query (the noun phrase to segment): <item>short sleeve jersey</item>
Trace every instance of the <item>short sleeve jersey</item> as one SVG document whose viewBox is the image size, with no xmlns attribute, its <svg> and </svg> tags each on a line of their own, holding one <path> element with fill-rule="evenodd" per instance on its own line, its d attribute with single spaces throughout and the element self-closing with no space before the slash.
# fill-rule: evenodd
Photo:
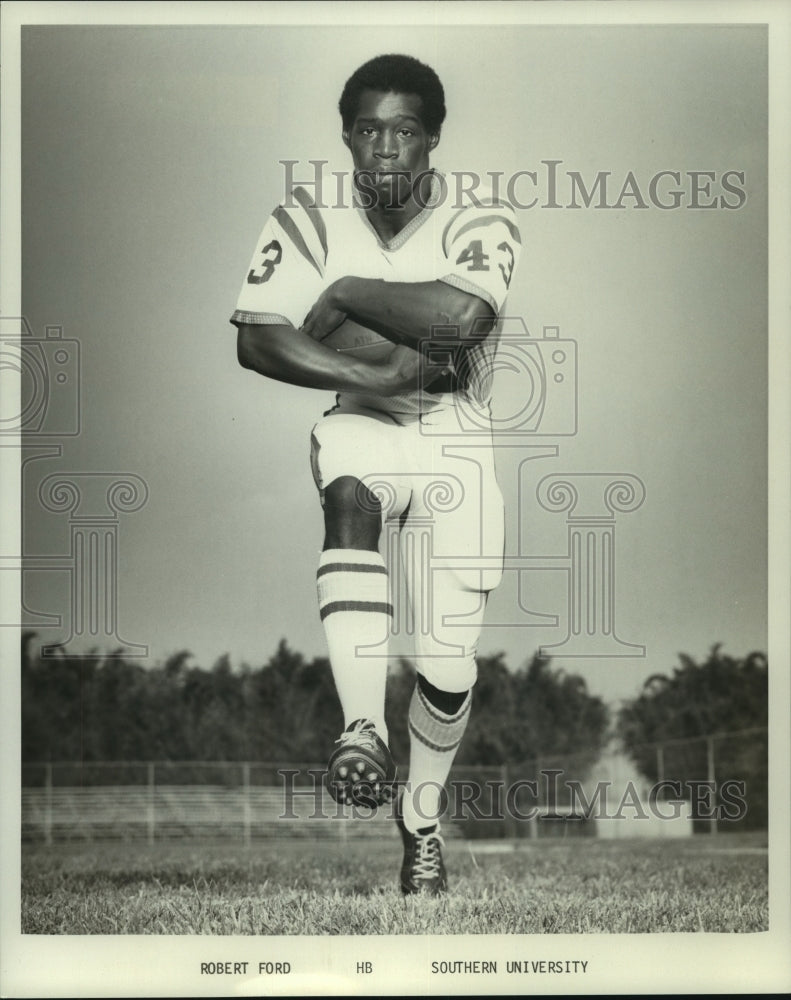
<svg viewBox="0 0 791 1000">
<path fill-rule="evenodd" d="M 407 283 L 439 280 L 483 299 L 500 316 L 519 256 L 521 240 L 514 210 L 507 202 L 479 189 L 458 199 L 450 190 L 443 174 L 433 172 L 423 209 L 392 240 L 383 242 L 356 201 L 349 182 L 337 202 L 326 206 L 310 195 L 305 187 L 297 186 L 267 220 L 256 247 L 232 317 L 234 324 L 290 324 L 297 329 L 324 288 L 345 275 Z M 342 398 L 357 405 L 389 412 L 398 420 L 452 404 L 451 392 L 462 392 L 472 404 L 485 409 L 491 384 L 491 363 L 498 337 L 497 328 L 467 352 L 464 377 L 455 378 L 447 392 L 418 390 L 387 398 L 345 393 Z"/>
</svg>

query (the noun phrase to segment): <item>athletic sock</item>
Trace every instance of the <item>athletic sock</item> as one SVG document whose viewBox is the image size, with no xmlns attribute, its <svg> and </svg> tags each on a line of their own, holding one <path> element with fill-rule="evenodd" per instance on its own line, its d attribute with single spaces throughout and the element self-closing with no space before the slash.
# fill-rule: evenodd
<svg viewBox="0 0 791 1000">
<path fill-rule="evenodd" d="M 346 726 L 361 718 L 372 720 L 381 738 L 386 742 L 388 737 L 384 716 L 389 631 L 393 612 L 389 596 L 387 571 L 381 555 L 376 551 L 344 549 L 329 549 L 321 553 L 317 578 L 319 608 L 327 642 L 334 681 L 343 711 Z"/>
<path fill-rule="evenodd" d="M 409 780 L 402 799 L 402 818 L 407 829 L 412 833 L 433 826 L 440 817 L 442 803 L 442 791 L 468 722 L 472 698 L 469 691 L 459 710 L 452 715 L 445 714 L 430 703 L 420 686 L 416 685 L 409 708 L 410 755 Z"/>
</svg>

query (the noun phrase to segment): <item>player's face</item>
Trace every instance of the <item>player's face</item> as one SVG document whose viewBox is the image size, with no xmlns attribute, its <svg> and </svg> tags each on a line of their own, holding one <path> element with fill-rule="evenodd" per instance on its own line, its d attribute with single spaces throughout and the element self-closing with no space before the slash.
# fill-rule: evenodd
<svg viewBox="0 0 791 1000">
<path fill-rule="evenodd" d="M 422 100 L 418 95 L 367 90 L 361 94 L 356 117 L 350 130 L 343 137 L 352 154 L 358 186 L 376 196 L 377 205 L 384 208 L 402 206 L 409 197 L 418 178 L 429 169 L 429 155 L 439 141 L 439 135 L 428 132 L 422 120 Z"/>
</svg>

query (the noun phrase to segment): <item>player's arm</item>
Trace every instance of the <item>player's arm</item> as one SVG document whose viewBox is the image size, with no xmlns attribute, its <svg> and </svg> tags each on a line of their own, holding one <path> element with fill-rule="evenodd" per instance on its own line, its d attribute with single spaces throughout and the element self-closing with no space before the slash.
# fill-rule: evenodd
<svg viewBox="0 0 791 1000">
<path fill-rule="evenodd" d="M 487 335 L 494 325 L 504 303 L 521 247 L 521 238 L 513 207 L 494 197 L 467 206 L 455 213 L 444 229 L 435 248 L 436 258 L 442 269 L 436 281 L 403 283 L 349 276 L 341 278 L 324 290 L 315 303 L 302 327 L 312 338 L 320 340 L 348 315 L 397 343 L 417 347 L 421 341 L 431 341 L 433 331 L 442 327 L 442 341 L 447 344 L 447 327 L 454 329 L 462 341 L 476 340 Z"/>
<path fill-rule="evenodd" d="M 432 329 L 439 327 L 458 329 L 460 338 L 465 340 L 487 334 L 498 318 L 491 305 L 478 295 L 462 290 L 440 280 L 414 283 L 393 282 L 349 276 L 337 280 L 324 291 L 311 310 L 301 329 L 312 338 L 320 341 L 348 316 L 352 316 L 356 321 L 375 330 L 392 341 L 415 348 L 431 338 Z"/>
<path fill-rule="evenodd" d="M 395 349 L 388 360 L 382 363 L 373 363 L 345 355 L 311 339 L 307 334 L 286 324 L 270 324 L 264 325 L 239 323 L 237 338 L 237 358 L 242 367 L 279 381 L 306 387 L 340 392 L 344 391 L 376 393 L 386 396 L 397 394 L 417 387 L 420 382 L 420 357 L 415 351 L 405 347 Z"/>
</svg>

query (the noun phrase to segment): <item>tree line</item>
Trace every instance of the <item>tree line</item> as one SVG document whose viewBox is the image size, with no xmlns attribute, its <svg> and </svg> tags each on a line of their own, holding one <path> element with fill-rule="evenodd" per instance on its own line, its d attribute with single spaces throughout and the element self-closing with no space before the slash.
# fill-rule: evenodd
<svg viewBox="0 0 791 1000">
<path fill-rule="evenodd" d="M 739 825 L 743 828 L 765 828 L 768 820 L 768 663 L 765 654 L 756 651 L 742 658 L 725 655 L 720 644 L 715 644 L 701 664 L 686 654 L 679 654 L 680 664 L 669 674 L 654 674 L 646 680 L 638 697 L 625 703 L 617 714 L 616 730 L 625 749 L 640 771 L 652 782 L 674 778 L 686 782 L 715 782 L 713 804 L 720 805 L 723 785 L 730 781 L 743 783 L 747 813 Z"/>
<path fill-rule="evenodd" d="M 192 664 L 189 651 L 180 651 L 152 668 L 119 655 L 57 656 L 45 659 L 32 653 L 34 634 L 22 638 L 22 762 L 173 760 L 214 761 L 324 761 L 344 725 L 327 657 L 306 658 L 282 640 L 268 661 L 256 669 L 244 665 L 234 670 L 226 654 L 209 669 Z M 456 763 L 471 765 L 497 765 L 548 754 L 568 754 L 585 750 L 594 760 L 608 738 L 610 714 L 602 699 L 589 693 L 584 678 L 553 668 L 550 660 L 537 655 L 517 670 L 510 670 L 502 654 L 479 658 L 479 676 L 474 693 L 474 711 Z M 408 760 L 407 712 L 416 679 L 413 663 L 403 659 L 390 667 L 387 684 L 387 717 L 392 751 L 399 762 Z"/>
</svg>

